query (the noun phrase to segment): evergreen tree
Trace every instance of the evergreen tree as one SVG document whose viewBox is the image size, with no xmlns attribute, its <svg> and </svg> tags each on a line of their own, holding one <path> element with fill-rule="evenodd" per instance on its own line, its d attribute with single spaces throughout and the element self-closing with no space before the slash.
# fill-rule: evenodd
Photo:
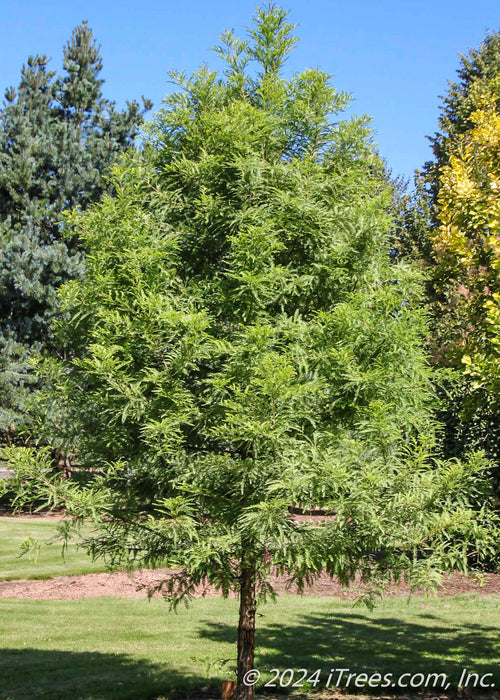
<svg viewBox="0 0 500 700">
<path fill-rule="evenodd" d="M 9 437 L 21 420 L 25 409 L 25 401 L 36 383 L 30 360 L 51 345 L 50 324 L 56 310 L 56 291 L 63 281 L 79 275 L 82 269 L 82 258 L 76 238 L 62 240 L 62 212 L 76 206 L 83 210 L 110 188 L 105 176 L 119 155 L 133 144 L 142 120 L 142 115 L 136 102 L 129 103 L 124 111 L 117 111 L 113 103 L 103 98 L 99 73 L 102 66 L 98 48 L 85 21 L 76 28 L 64 51 L 64 76 L 59 78 L 47 69 L 48 59 L 44 56 L 31 57 L 23 68 L 18 89 L 9 88 L 0 116 L 0 342 L 1 358 L 0 430 Z"/>
<path fill-rule="evenodd" d="M 425 321 L 420 310 L 421 280 L 411 267 L 391 262 L 388 255 L 390 192 L 364 120 L 339 118 L 348 98 L 331 87 L 327 74 L 310 69 L 287 81 L 280 72 L 295 40 L 282 8 L 259 9 L 247 42 L 225 33 L 219 51 L 228 64 L 224 78 L 204 68 L 191 77 L 177 74 L 180 90 L 169 98 L 150 130 L 151 144 L 146 154 L 131 156 L 114 169 L 116 194 L 72 220 L 88 251 L 87 277 L 65 284 L 62 293 L 68 319 L 60 323 L 60 343 L 69 340 L 73 351 L 63 363 L 51 362 L 48 370 L 57 395 L 64 394 L 66 432 L 59 439 L 73 440 L 80 463 L 94 470 L 87 486 L 52 477 L 44 456 L 21 447 L 6 454 L 17 464 L 17 504 L 35 497 L 64 508 L 77 524 L 91 517 L 98 528 L 86 542 L 91 553 L 121 564 L 173 567 L 177 572 L 162 584 L 165 594 L 177 602 L 205 580 L 227 596 L 233 590 L 240 596 L 237 661 L 237 700 L 253 698 L 253 688 L 245 686 L 245 673 L 253 667 L 257 593 L 271 595 L 270 568 L 287 574 L 302 587 L 324 570 L 348 584 L 359 571 L 370 587 L 369 600 L 390 580 L 408 574 L 416 584 L 432 585 L 443 566 L 466 566 L 467 552 L 490 552 L 492 532 L 486 508 L 479 523 L 466 498 L 481 487 L 482 462 L 438 464 L 432 457 L 429 374 L 422 348 Z M 331 516 L 297 523 L 295 513 L 320 511 Z"/>
<path fill-rule="evenodd" d="M 414 188 L 410 188 L 410 182 L 399 177 L 391 181 L 393 193 L 391 212 L 392 218 L 392 230 L 390 252 L 392 258 L 400 261 L 404 260 L 413 262 L 423 269 L 427 267 L 432 255 L 432 244 L 429 235 L 431 208 L 429 196 L 423 180 L 416 174 L 414 181 Z"/>
<path fill-rule="evenodd" d="M 438 197 L 440 186 L 440 170 L 449 164 L 450 155 L 458 138 L 473 126 L 473 115 L 479 106 L 476 100 L 477 93 L 470 89 L 477 80 L 486 82 L 500 75 L 500 32 L 495 32 L 487 35 L 478 49 L 470 49 L 469 55 L 462 55 L 456 81 L 450 81 L 447 93 L 443 96 L 438 123 L 439 130 L 430 138 L 434 159 L 425 163 L 422 170 L 416 172 L 414 193 L 408 194 L 407 189 L 399 184 L 396 190 L 394 216 L 395 220 L 394 243 L 396 249 L 402 256 L 419 259 L 427 266 L 434 266 L 433 246 L 429 232 L 441 226 L 438 214 Z"/>
<path fill-rule="evenodd" d="M 428 166 L 434 178 L 438 177 L 439 168 L 449 164 L 450 150 L 456 138 L 473 127 L 472 115 L 478 107 L 475 94 L 471 89 L 472 85 L 478 80 L 486 82 L 500 76 L 500 32 L 496 31 L 487 35 L 478 49 L 471 48 L 468 55 L 462 55 L 460 65 L 457 71 L 457 80 L 450 82 L 448 92 L 442 99 L 441 112 L 439 120 L 439 130 L 431 140 L 435 161 Z"/>
</svg>

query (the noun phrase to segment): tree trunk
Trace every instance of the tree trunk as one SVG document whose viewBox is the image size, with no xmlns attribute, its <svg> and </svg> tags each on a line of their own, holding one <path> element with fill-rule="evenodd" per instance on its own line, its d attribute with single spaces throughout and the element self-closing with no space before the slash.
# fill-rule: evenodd
<svg viewBox="0 0 500 700">
<path fill-rule="evenodd" d="M 254 700 L 254 686 L 244 684 L 245 673 L 254 668 L 254 646 L 256 603 L 256 597 L 255 566 L 250 562 L 243 562 L 242 567 L 240 589 L 240 601 L 238 635 L 237 674 L 237 683 L 236 700 Z"/>
</svg>

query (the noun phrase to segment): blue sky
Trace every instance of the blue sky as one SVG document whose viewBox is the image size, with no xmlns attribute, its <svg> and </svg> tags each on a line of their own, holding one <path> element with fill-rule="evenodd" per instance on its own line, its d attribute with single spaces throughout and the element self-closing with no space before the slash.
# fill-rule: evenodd
<svg viewBox="0 0 500 700">
<path fill-rule="evenodd" d="M 459 63 L 458 54 L 478 46 L 488 30 L 500 29 L 500 7 L 497 0 L 418 0 L 379 0 L 370 2 L 359 0 L 284 0 L 280 4 L 291 11 L 290 20 L 299 25 L 296 31 L 301 40 L 287 66 L 289 73 L 297 72 L 307 67 L 319 67 L 333 75 L 333 85 L 354 95 L 353 112 L 371 116 L 379 149 L 393 171 L 408 177 L 431 156 L 426 136 L 437 129 L 439 97 L 446 90 L 447 80 L 453 79 Z M 173 69 L 193 71 L 203 62 L 216 65 L 216 58 L 210 50 L 223 28 L 235 28 L 241 36 L 250 23 L 256 4 L 253 0 L 162 0 L 120 0 L 93 0 L 69 2 L 60 0 L 20 0 L 3 6 L 0 28 L 0 88 L 18 84 L 20 67 L 30 53 L 44 53 L 51 57 L 56 68 L 60 66 L 63 46 L 75 25 L 87 19 L 102 47 L 104 95 L 122 105 L 125 100 L 147 95 L 158 108 L 162 97 L 169 89 L 167 71 Z"/>
</svg>

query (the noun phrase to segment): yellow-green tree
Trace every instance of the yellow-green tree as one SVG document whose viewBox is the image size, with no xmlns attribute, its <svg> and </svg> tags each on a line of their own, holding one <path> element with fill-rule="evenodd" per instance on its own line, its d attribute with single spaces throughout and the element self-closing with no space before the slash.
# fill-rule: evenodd
<svg viewBox="0 0 500 700">
<path fill-rule="evenodd" d="M 450 153 L 449 163 L 440 169 L 440 180 L 438 217 L 440 225 L 432 234 L 436 261 L 436 288 L 440 295 L 438 302 L 438 333 L 442 356 L 452 364 L 462 363 L 477 385 L 496 394 L 500 385 L 500 112 L 500 77 L 489 81 L 478 80 L 472 87 L 471 96 L 478 107 L 470 116 L 472 127 L 456 138 Z"/>
<path fill-rule="evenodd" d="M 437 131 L 432 139 L 433 160 L 426 163 L 416 179 L 416 194 L 401 197 L 396 206 L 396 222 L 392 247 L 396 258 L 416 258 L 428 272 L 427 301 L 431 323 L 430 343 L 433 363 L 440 370 L 435 376 L 441 403 L 438 417 L 443 426 L 443 450 L 447 457 L 461 457 L 480 448 L 500 468 L 500 404 L 498 388 L 498 272 L 496 255 L 498 228 L 498 139 L 500 55 L 500 31 L 487 35 L 479 47 L 462 56 L 455 79 L 450 82 L 441 104 Z"/>
</svg>

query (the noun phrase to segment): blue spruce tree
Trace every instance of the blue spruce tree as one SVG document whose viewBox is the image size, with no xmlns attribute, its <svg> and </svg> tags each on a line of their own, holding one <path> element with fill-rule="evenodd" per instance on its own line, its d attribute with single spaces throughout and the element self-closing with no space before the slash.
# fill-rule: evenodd
<svg viewBox="0 0 500 700">
<path fill-rule="evenodd" d="M 143 112 L 134 100 L 121 111 L 102 95 L 102 79 L 98 78 L 102 67 L 100 51 L 87 24 L 83 22 L 74 31 L 64 50 L 63 75 L 59 77 L 47 68 L 48 58 L 39 55 L 31 57 L 23 68 L 18 89 L 8 88 L 0 115 L 0 441 L 10 442 L 22 423 L 26 400 L 36 387 L 37 381 L 32 364 L 33 358 L 51 346 L 51 321 L 57 311 L 57 289 L 64 281 L 81 275 L 83 258 L 76 238 L 63 239 L 63 211 L 76 207 L 83 209 L 100 198 L 109 187 L 105 175 L 121 153 L 133 145 L 143 118 Z"/>
</svg>

